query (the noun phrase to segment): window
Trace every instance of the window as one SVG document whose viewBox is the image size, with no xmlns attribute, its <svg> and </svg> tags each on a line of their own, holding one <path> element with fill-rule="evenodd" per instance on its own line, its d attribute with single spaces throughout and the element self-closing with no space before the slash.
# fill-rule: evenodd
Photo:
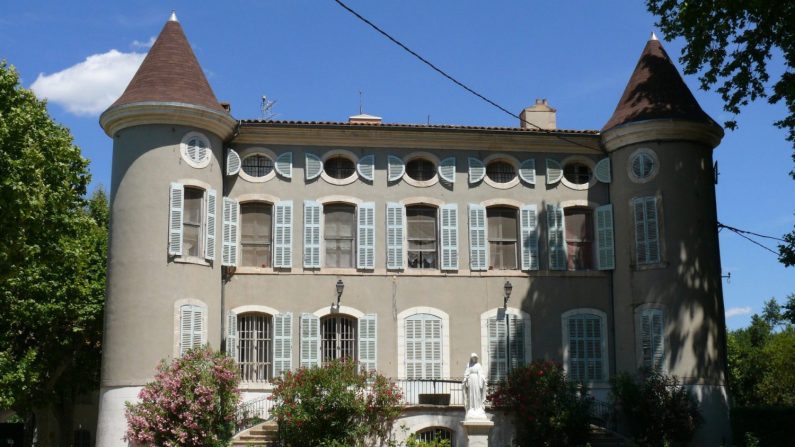
<svg viewBox="0 0 795 447">
<path fill-rule="evenodd" d="M 563 171 L 563 177 L 574 185 L 584 185 L 590 182 L 592 173 L 590 168 L 586 164 L 579 162 L 570 162 L 565 165 Z"/>
<path fill-rule="evenodd" d="M 487 319 L 488 341 L 488 362 L 489 382 L 498 382 L 504 379 L 507 373 L 507 358 L 511 358 L 511 368 L 526 364 L 525 347 L 525 320 L 516 314 L 509 314 L 507 320 L 501 310 L 496 314 Z M 510 333 L 510 353 L 505 349 L 508 344 L 508 338 L 505 333 Z"/>
<path fill-rule="evenodd" d="M 426 443 L 430 445 L 435 441 L 449 440 L 451 445 L 455 445 L 452 430 L 442 427 L 431 427 L 418 431 L 415 436 L 415 441 L 422 443 Z"/>
<path fill-rule="evenodd" d="M 568 270 L 589 270 L 593 268 L 593 214 L 591 208 L 579 207 L 564 208 L 566 240 L 567 247 L 566 248 Z"/>
<path fill-rule="evenodd" d="M 424 206 L 408 206 L 406 210 L 408 250 L 407 251 L 409 267 L 419 269 L 432 269 L 437 268 L 437 212 L 436 208 Z"/>
<path fill-rule="evenodd" d="M 421 313 L 410 316 L 405 321 L 406 379 L 442 379 L 442 319 L 434 315 Z"/>
<path fill-rule="evenodd" d="M 655 264 L 660 262 L 660 252 L 657 201 L 655 196 L 634 198 L 632 201 L 635 225 L 635 247 L 637 264 Z"/>
<path fill-rule="evenodd" d="M 405 164 L 405 173 L 412 179 L 418 181 L 425 181 L 432 180 L 436 175 L 436 167 L 434 163 L 424 158 L 416 158 Z"/>
<path fill-rule="evenodd" d="M 183 255 L 197 257 L 201 255 L 201 250 L 200 242 L 202 238 L 202 204 L 204 197 L 204 191 L 197 188 L 186 187 L 184 191 L 183 222 Z"/>
<path fill-rule="evenodd" d="M 631 180 L 642 183 L 652 179 L 657 174 L 658 166 L 656 155 L 653 151 L 647 148 L 641 148 L 636 151 L 630 156 L 628 168 L 629 175 Z"/>
<path fill-rule="evenodd" d="M 185 304 L 180 306 L 179 311 L 179 326 L 180 330 L 179 349 L 179 355 L 182 356 L 190 349 L 197 348 L 203 345 L 206 339 L 205 330 L 205 310 L 202 306 L 191 304 Z"/>
<path fill-rule="evenodd" d="M 357 320 L 351 317 L 342 315 L 335 315 L 325 317 L 321 319 L 321 360 L 324 365 L 334 359 L 340 360 L 347 359 L 356 360 L 357 328 Z"/>
<path fill-rule="evenodd" d="M 486 168 L 486 174 L 489 179 L 497 183 L 508 183 L 516 178 L 516 170 L 512 164 L 501 160 L 497 160 L 488 164 Z"/>
<path fill-rule="evenodd" d="M 242 266 L 271 267 L 271 259 L 272 205 L 264 203 L 249 202 L 240 205 L 241 221 L 241 238 L 242 262 Z"/>
<path fill-rule="evenodd" d="M 356 170 L 354 162 L 346 157 L 340 156 L 334 156 L 334 157 L 327 159 L 324 164 L 324 170 L 326 174 L 335 179 L 346 179 L 355 174 Z"/>
<path fill-rule="evenodd" d="M 663 309 L 647 307 L 639 311 L 639 344 L 642 366 L 649 369 L 660 372 L 664 370 L 664 318 Z"/>
<path fill-rule="evenodd" d="M 339 204 L 332 204 L 323 206 L 324 220 L 325 262 L 326 267 L 349 268 L 354 268 L 355 207 L 353 205 Z"/>
<path fill-rule="evenodd" d="M 503 207 L 487 207 L 488 233 L 490 261 L 489 268 L 497 270 L 508 270 L 517 268 L 517 213 L 516 209 Z"/>
<path fill-rule="evenodd" d="M 189 165 L 195 168 L 204 168 L 209 164 L 211 151 L 209 141 L 202 134 L 195 132 L 191 132 L 186 134 L 180 145 L 181 156 Z"/>
<path fill-rule="evenodd" d="M 242 171 L 251 177 L 258 178 L 264 177 L 272 172 L 274 168 L 273 160 L 262 154 L 253 154 L 244 158 L 242 162 Z"/>
<path fill-rule="evenodd" d="M 241 380 L 247 382 L 262 382 L 271 380 L 273 347 L 272 340 L 273 321 L 270 315 L 258 313 L 246 313 L 237 316 L 237 343 L 236 356 Z"/>
<path fill-rule="evenodd" d="M 607 366 L 606 361 L 607 356 L 606 349 L 605 316 L 603 312 L 592 310 L 576 310 L 565 313 L 563 317 L 564 341 L 564 366 L 571 381 L 600 381 L 605 379 Z"/>
</svg>

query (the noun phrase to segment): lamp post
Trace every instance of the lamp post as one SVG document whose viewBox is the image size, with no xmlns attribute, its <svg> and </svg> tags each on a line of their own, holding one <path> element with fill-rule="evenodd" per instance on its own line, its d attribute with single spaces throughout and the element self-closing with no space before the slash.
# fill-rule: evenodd
<svg viewBox="0 0 795 447">
<path fill-rule="evenodd" d="M 341 296 L 343 292 L 344 288 L 344 284 L 342 280 L 338 279 L 335 286 L 337 295 L 336 310 L 339 311 L 340 307 Z"/>
<path fill-rule="evenodd" d="M 506 332 L 506 367 L 507 373 L 511 373 L 511 358 L 510 335 L 510 323 L 509 316 L 507 310 L 507 304 L 511 294 L 512 290 L 512 285 L 510 281 L 506 281 L 504 285 L 504 312 Z"/>
</svg>

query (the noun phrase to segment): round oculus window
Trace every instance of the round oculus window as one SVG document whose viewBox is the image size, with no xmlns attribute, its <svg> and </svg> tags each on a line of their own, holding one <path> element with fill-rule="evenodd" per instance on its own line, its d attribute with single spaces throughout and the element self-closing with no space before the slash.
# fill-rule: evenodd
<svg viewBox="0 0 795 447">
<path fill-rule="evenodd" d="M 273 171 L 274 165 L 272 160 L 266 156 L 261 154 L 254 154 L 248 156 L 243 159 L 241 169 L 249 176 L 257 178 L 264 177 Z"/>
<path fill-rule="evenodd" d="M 592 172 L 590 168 L 583 163 L 577 162 L 573 162 L 565 164 L 563 171 L 564 178 L 571 183 L 577 185 L 582 185 L 587 184 L 591 181 Z"/>
<path fill-rule="evenodd" d="M 496 183 L 507 183 L 515 179 L 516 175 L 516 171 L 513 165 L 505 161 L 498 160 L 488 164 L 486 168 L 486 176 L 492 181 Z"/>
<path fill-rule="evenodd" d="M 631 163 L 632 174 L 639 179 L 645 179 L 651 176 L 655 166 L 655 162 L 653 158 L 650 154 L 643 152 L 638 153 L 632 158 Z"/>
<path fill-rule="evenodd" d="M 417 158 L 406 163 L 405 171 L 410 178 L 417 181 L 425 181 L 432 180 L 436 174 L 436 167 L 434 163 L 424 158 Z"/>
<path fill-rule="evenodd" d="M 326 174 L 335 179 L 346 179 L 352 176 L 356 171 L 354 162 L 346 157 L 339 156 L 335 156 L 324 161 L 324 170 Z"/>
<path fill-rule="evenodd" d="M 185 154 L 188 159 L 194 163 L 200 164 L 207 160 L 209 154 L 207 142 L 203 138 L 197 137 L 192 137 L 187 141 L 185 149 Z"/>
</svg>

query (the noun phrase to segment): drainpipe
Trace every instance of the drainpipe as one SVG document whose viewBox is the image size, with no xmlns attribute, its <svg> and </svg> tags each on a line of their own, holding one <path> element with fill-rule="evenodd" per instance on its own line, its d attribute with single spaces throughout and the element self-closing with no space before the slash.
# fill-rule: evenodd
<svg viewBox="0 0 795 447">
<path fill-rule="evenodd" d="M 233 268 L 221 265 L 221 280 L 220 309 L 221 313 L 220 318 L 220 332 L 221 348 L 225 353 L 230 354 L 227 349 L 225 336 L 226 332 L 226 315 L 225 288 L 234 272 Z M 222 158 L 221 163 L 222 185 L 222 201 L 228 192 L 226 186 L 226 160 L 225 147 L 229 142 L 239 135 L 240 123 L 239 120 L 233 132 L 228 141 L 224 141 L 221 150 Z"/>
</svg>

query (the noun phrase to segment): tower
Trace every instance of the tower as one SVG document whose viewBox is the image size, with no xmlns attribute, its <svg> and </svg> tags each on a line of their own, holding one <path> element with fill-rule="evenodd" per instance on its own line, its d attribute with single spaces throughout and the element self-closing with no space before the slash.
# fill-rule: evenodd
<svg viewBox="0 0 795 447">
<path fill-rule="evenodd" d="M 113 141 L 111 193 L 111 231 L 97 445 L 108 446 L 123 445 L 122 438 L 126 429 L 124 402 L 135 399 L 140 388 L 151 379 L 160 359 L 177 356 L 181 350 L 206 342 L 218 348 L 220 332 L 221 263 L 215 247 L 221 244 L 215 236 L 221 227 L 220 208 L 223 174 L 222 145 L 233 133 L 237 123 L 218 102 L 204 75 L 176 17 L 173 13 L 121 97 L 101 115 L 100 124 Z"/>
<path fill-rule="evenodd" d="M 700 107 L 657 38 L 652 33 L 614 113 L 602 130 L 602 143 L 610 155 L 613 181 L 610 188 L 610 201 L 613 205 L 616 241 L 616 267 L 613 278 L 616 322 L 616 339 L 637 340 L 634 347 L 617 343 L 616 366 L 617 371 L 635 372 L 639 367 L 651 366 L 678 377 L 698 399 L 707 424 L 698 434 L 699 445 L 717 445 L 729 442 L 728 403 L 726 383 L 725 328 L 718 240 L 712 152 L 723 136 L 723 130 Z"/>
</svg>

